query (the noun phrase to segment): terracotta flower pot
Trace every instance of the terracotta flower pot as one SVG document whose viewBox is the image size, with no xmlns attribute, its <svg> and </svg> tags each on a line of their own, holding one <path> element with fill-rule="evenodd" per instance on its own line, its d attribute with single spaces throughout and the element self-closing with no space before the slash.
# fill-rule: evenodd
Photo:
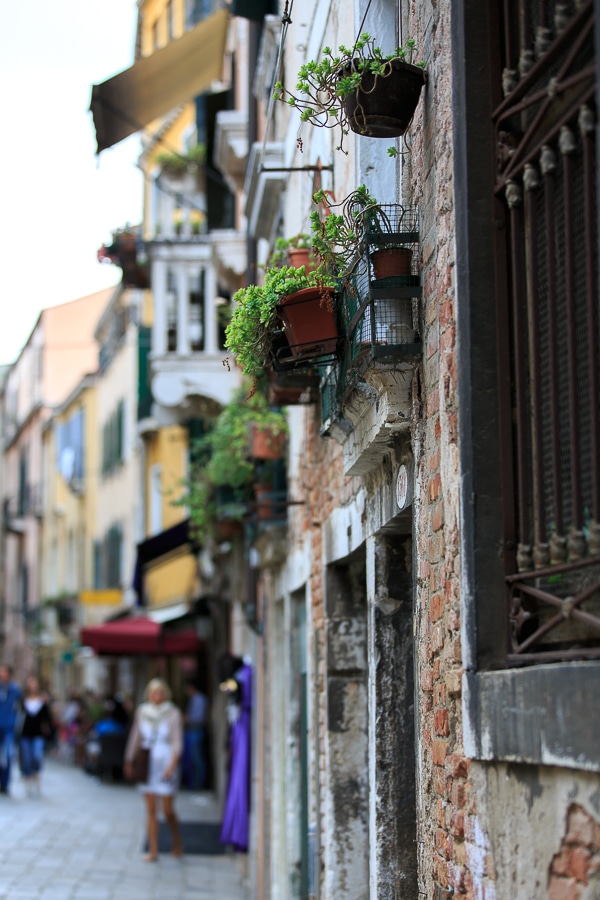
<svg viewBox="0 0 600 900">
<path fill-rule="evenodd" d="M 333 302 L 334 288 L 316 288 L 303 289 L 283 299 L 278 311 L 286 326 L 291 353 L 295 356 L 306 356 L 327 355 L 335 352 L 338 338 L 337 326 L 333 310 Z"/>
<path fill-rule="evenodd" d="M 269 399 L 271 404 L 277 406 L 285 406 L 311 403 L 316 401 L 320 382 L 319 374 L 310 370 L 290 373 L 277 373 L 272 368 L 269 372 Z"/>
<path fill-rule="evenodd" d="M 358 134 L 379 138 L 391 138 L 403 135 L 409 126 L 418 103 L 421 90 L 426 81 L 426 75 L 423 68 L 396 59 L 392 64 L 392 69 L 388 76 L 378 76 L 368 73 L 363 76 L 361 86 L 345 99 L 346 113 L 351 130 Z M 348 64 L 342 72 L 346 74 L 351 71 L 352 65 Z"/>
<path fill-rule="evenodd" d="M 315 266 L 315 262 L 313 257 L 309 248 L 289 248 L 288 254 L 290 265 L 296 268 L 303 266 L 305 267 L 305 274 L 308 274 L 314 270 Z"/>
<path fill-rule="evenodd" d="M 257 515 L 258 519 L 268 519 L 273 517 L 273 490 L 271 485 L 267 483 L 256 483 L 253 487 L 255 492 Z"/>
<path fill-rule="evenodd" d="M 219 539 L 223 541 L 231 540 L 242 532 L 242 523 L 235 519 L 222 519 L 217 524 L 217 531 Z"/>
<path fill-rule="evenodd" d="M 412 250 L 408 248 L 398 247 L 387 248 L 371 251 L 370 256 L 373 268 L 373 272 L 375 280 L 391 277 L 405 276 L 411 274 L 412 257 Z"/>
<path fill-rule="evenodd" d="M 286 439 L 286 435 L 283 431 L 275 434 L 269 429 L 260 429 L 256 426 L 252 427 L 252 445 L 251 454 L 253 458 L 265 460 L 275 460 L 280 459 L 283 455 Z"/>
</svg>

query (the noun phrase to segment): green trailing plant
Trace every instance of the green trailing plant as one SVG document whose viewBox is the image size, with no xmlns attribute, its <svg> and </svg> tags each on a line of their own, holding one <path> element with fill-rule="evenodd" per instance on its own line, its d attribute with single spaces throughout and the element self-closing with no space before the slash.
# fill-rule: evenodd
<svg viewBox="0 0 600 900">
<path fill-rule="evenodd" d="M 274 249 L 269 261 L 269 267 L 277 267 L 289 264 L 289 249 L 311 249 L 311 234 L 300 233 L 290 238 L 277 237 L 275 241 Z"/>
<path fill-rule="evenodd" d="M 339 129 L 340 141 L 336 148 L 345 153 L 344 140 L 350 129 L 346 108 L 346 101 L 353 96 L 359 97 L 365 74 L 374 76 L 374 90 L 380 81 L 391 74 L 396 61 L 412 63 L 415 47 L 415 40 L 407 39 L 405 47 L 399 47 L 389 54 L 384 54 L 369 33 L 363 33 L 352 48 L 340 45 L 336 54 L 329 46 L 324 48 L 320 59 L 308 61 L 300 68 L 295 92 L 289 91 L 280 80 L 274 87 L 274 97 L 299 110 L 301 121 L 319 127 Z M 424 67 L 424 63 L 418 62 L 417 66 Z"/>
<path fill-rule="evenodd" d="M 323 190 L 316 192 L 313 196 L 313 201 L 318 204 L 324 206 L 326 214 L 322 217 L 318 210 L 314 210 L 310 217 L 312 233 L 312 247 L 322 266 L 330 273 L 335 273 L 338 278 L 344 277 L 355 265 L 360 245 L 367 231 L 382 230 L 382 223 L 386 218 L 381 206 L 367 190 L 365 185 L 361 185 L 339 203 L 332 203 L 329 195 Z"/>
<path fill-rule="evenodd" d="M 181 176 L 188 172 L 196 172 L 198 168 L 205 165 L 206 161 L 206 148 L 204 144 L 198 144 L 193 147 L 185 154 L 176 152 L 162 152 L 156 155 L 156 162 L 160 167 L 162 172 L 168 175 L 177 176 Z"/>
<path fill-rule="evenodd" d="M 247 512 L 251 486 L 255 479 L 256 463 L 251 457 L 251 439 L 252 429 L 269 430 L 273 436 L 288 433 L 288 427 L 285 415 L 281 410 L 271 407 L 263 390 L 250 390 L 247 383 L 237 391 L 229 404 L 225 405 L 205 435 L 193 443 L 192 452 L 193 463 L 190 478 L 183 481 L 184 493 L 174 504 L 188 507 L 193 537 L 201 542 L 214 533 L 218 521 L 225 519 L 241 520 Z"/>
<path fill-rule="evenodd" d="M 230 322 L 226 330 L 225 347 L 235 355 L 238 364 L 246 376 L 253 379 L 258 378 L 269 365 L 273 333 L 280 323 L 278 308 L 284 298 L 305 288 L 316 287 L 323 289 L 327 287 L 335 287 L 336 279 L 323 265 L 306 275 L 305 267 L 282 266 L 269 268 L 266 273 L 264 284 L 260 286 L 252 284 L 239 290 L 234 296 L 234 308 Z"/>
<path fill-rule="evenodd" d="M 181 483 L 185 491 L 181 497 L 173 501 L 173 506 L 184 506 L 189 509 L 190 527 L 190 536 L 198 543 L 203 543 L 213 531 L 217 520 L 217 508 L 215 498 L 214 488 L 207 477 L 204 465 L 197 460 L 191 467 L 190 476 Z"/>
</svg>

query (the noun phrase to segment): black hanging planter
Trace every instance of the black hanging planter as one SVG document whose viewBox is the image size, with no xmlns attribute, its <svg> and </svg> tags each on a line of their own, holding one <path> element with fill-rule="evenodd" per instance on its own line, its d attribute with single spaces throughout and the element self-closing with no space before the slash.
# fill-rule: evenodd
<svg viewBox="0 0 600 900">
<path fill-rule="evenodd" d="M 421 89 L 426 82 L 427 77 L 423 68 L 400 60 L 389 61 L 390 71 L 384 75 L 365 72 L 362 77 L 361 85 L 344 100 L 346 114 L 350 130 L 361 135 L 376 138 L 391 138 L 403 135 L 409 127 L 419 100 Z M 349 74 L 352 64 L 348 63 L 341 74 Z"/>
</svg>

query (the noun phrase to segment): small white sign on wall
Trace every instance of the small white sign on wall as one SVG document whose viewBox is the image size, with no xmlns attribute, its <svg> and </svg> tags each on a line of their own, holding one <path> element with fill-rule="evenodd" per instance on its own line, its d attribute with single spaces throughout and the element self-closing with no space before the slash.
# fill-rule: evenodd
<svg viewBox="0 0 600 900">
<path fill-rule="evenodd" d="M 399 469 L 396 484 L 396 499 L 399 510 L 403 510 L 411 506 L 413 499 L 413 469 L 412 465 L 402 464 Z"/>
</svg>

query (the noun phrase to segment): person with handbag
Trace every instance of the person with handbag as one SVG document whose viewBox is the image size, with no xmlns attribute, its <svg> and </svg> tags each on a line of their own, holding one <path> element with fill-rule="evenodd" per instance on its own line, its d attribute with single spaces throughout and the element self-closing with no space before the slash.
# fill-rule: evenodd
<svg viewBox="0 0 600 900">
<path fill-rule="evenodd" d="M 45 693 L 40 688 L 39 682 L 36 676 L 31 675 L 26 679 L 22 705 L 23 716 L 19 740 L 20 760 L 21 772 L 25 783 L 28 796 L 40 795 L 40 776 L 42 768 L 46 744 L 52 736 L 53 726 L 52 717 Z"/>
<path fill-rule="evenodd" d="M 178 787 L 179 767 L 183 745 L 183 725 L 181 712 L 171 701 L 171 692 L 167 684 L 161 679 L 151 679 L 145 690 L 145 700 L 137 708 L 125 751 L 124 774 L 130 780 L 139 782 L 140 789 L 145 796 L 148 839 L 148 854 L 143 858 L 147 861 L 156 861 L 158 857 L 158 797 L 162 798 L 162 808 L 173 839 L 172 854 L 180 857 L 183 853 L 179 824 L 174 805 L 174 796 Z"/>
<path fill-rule="evenodd" d="M 9 794 L 9 789 L 13 744 L 20 707 L 21 695 L 21 689 L 12 679 L 12 668 L 5 664 L 0 664 L 0 794 Z"/>
</svg>

